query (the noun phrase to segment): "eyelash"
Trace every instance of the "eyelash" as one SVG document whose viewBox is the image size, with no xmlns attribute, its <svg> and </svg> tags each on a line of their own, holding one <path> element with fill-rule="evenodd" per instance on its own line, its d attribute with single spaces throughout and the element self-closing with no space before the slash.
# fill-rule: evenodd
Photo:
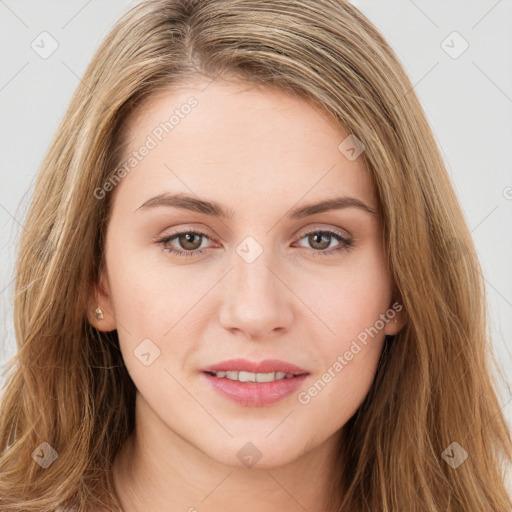
<svg viewBox="0 0 512 512">
<path fill-rule="evenodd" d="M 329 256 L 349 250 L 353 247 L 354 241 L 345 237 L 334 231 L 317 229 L 310 231 L 302 235 L 299 240 L 313 234 L 329 235 L 336 239 L 340 244 L 331 249 L 322 250 L 308 249 L 313 253 L 313 257 L 319 254 L 322 256 Z M 183 230 L 174 233 L 171 235 L 156 240 L 156 243 L 162 246 L 162 250 L 179 257 L 190 257 L 204 253 L 209 249 L 198 249 L 191 251 L 183 251 L 177 250 L 171 247 L 166 247 L 166 244 L 172 240 L 183 234 L 188 234 L 199 235 L 211 239 L 207 234 L 199 230 Z"/>
</svg>

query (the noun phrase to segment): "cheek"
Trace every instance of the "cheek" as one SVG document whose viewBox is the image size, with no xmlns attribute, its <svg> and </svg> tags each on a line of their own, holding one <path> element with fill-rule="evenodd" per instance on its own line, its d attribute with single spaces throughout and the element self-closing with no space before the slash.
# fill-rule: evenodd
<svg viewBox="0 0 512 512">
<path fill-rule="evenodd" d="M 144 338 L 154 338 L 159 344 L 176 336 L 188 325 L 201 323 L 204 316 L 211 316 L 222 303 L 222 298 L 214 293 L 209 293 L 224 271 L 216 262 L 185 260 L 178 264 L 158 246 L 149 248 L 138 245 L 124 238 L 118 240 L 113 235 L 111 246 L 107 248 L 108 275 L 116 318 L 120 326 L 120 336 L 128 341 L 131 349 Z M 283 275 L 294 294 L 301 300 L 288 303 L 290 307 L 295 307 L 297 316 L 308 319 L 304 329 L 311 330 L 311 335 L 328 340 L 317 349 L 324 353 L 325 362 L 350 349 L 350 342 L 372 327 L 390 305 L 390 277 L 378 244 L 367 240 L 365 245 L 339 258 L 326 263 L 310 259 L 284 267 Z M 166 343 L 166 350 L 176 350 L 172 343 Z M 128 229 L 117 229 L 116 233 L 127 233 Z"/>
<path fill-rule="evenodd" d="M 171 327 L 177 316 L 184 313 L 187 305 L 191 307 L 191 300 L 204 295 L 207 283 L 199 273 L 190 271 L 194 266 L 174 267 L 166 259 L 166 255 L 159 246 L 142 248 L 127 243 L 124 249 L 120 243 L 113 244 L 111 250 L 107 255 L 109 280 L 117 319 L 130 325 L 141 334 L 152 334 L 161 336 Z"/>
<path fill-rule="evenodd" d="M 327 334 L 331 333 L 332 343 L 327 347 L 339 349 L 343 348 L 346 343 L 377 324 L 377 329 L 382 330 L 382 323 L 377 323 L 381 315 L 386 313 L 391 304 L 391 298 L 392 280 L 388 269 L 384 262 L 383 257 L 378 247 L 369 247 L 364 251 L 350 256 L 329 267 L 320 267 L 302 275 L 299 279 L 294 290 L 310 308 L 318 320 L 323 324 Z"/>
<path fill-rule="evenodd" d="M 316 315 L 311 317 L 310 325 L 318 325 L 315 331 L 319 340 L 315 347 L 321 363 L 317 384 L 304 399 L 314 401 L 320 415 L 320 407 L 336 403 L 342 405 L 334 422 L 342 419 L 346 421 L 355 411 L 368 392 L 373 380 L 385 339 L 384 326 L 394 318 L 394 311 L 389 311 L 391 304 L 391 276 L 384 262 L 383 256 L 378 247 L 361 254 L 361 258 L 345 259 L 346 265 L 341 264 L 335 268 L 329 268 L 324 278 L 322 274 L 317 275 L 316 282 L 310 278 L 300 283 L 305 301 Z M 307 281 L 316 283 L 314 290 L 310 287 L 308 292 Z"/>
<path fill-rule="evenodd" d="M 305 430 L 314 433 L 314 442 L 321 442 L 326 432 L 335 432 L 353 416 L 367 395 L 373 382 L 384 342 L 384 332 L 374 328 L 384 310 L 384 300 L 385 292 L 378 292 L 374 286 L 364 287 L 357 279 L 351 284 L 360 286 L 355 293 L 341 293 L 337 287 L 332 289 L 332 302 L 322 302 L 325 312 L 323 319 L 335 333 L 330 332 L 323 326 L 314 329 L 309 337 L 316 340 L 313 353 L 318 357 L 317 371 L 307 387 L 299 392 L 297 399 L 301 412 L 299 417 L 303 419 L 306 425 Z"/>
<path fill-rule="evenodd" d="M 121 348 L 126 366 L 134 381 L 149 387 L 157 384 L 157 376 L 166 368 L 171 369 L 186 362 L 188 353 L 195 347 L 195 337 L 191 336 L 193 327 L 207 321 L 208 316 L 205 311 L 208 302 L 204 300 L 213 281 L 207 275 L 193 270 L 194 266 L 173 267 L 165 258 L 165 254 L 158 247 L 153 250 L 127 248 L 123 251 L 112 244 L 112 250 L 107 255 L 109 281 Z M 148 358 L 151 363 L 146 367 L 144 363 Z"/>
<path fill-rule="evenodd" d="M 309 424 L 309 428 L 313 432 L 317 431 L 321 436 L 323 432 L 334 432 L 346 423 L 356 412 L 367 395 L 374 379 L 382 346 L 382 340 L 375 339 L 366 347 L 360 344 L 360 349 L 355 348 L 349 361 L 344 352 L 333 354 L 325 368 L 325 371 L 312 380 L 311 385 L 300 392 L 297 398 L 303 413 L 302 415 Z"/>
</svg>

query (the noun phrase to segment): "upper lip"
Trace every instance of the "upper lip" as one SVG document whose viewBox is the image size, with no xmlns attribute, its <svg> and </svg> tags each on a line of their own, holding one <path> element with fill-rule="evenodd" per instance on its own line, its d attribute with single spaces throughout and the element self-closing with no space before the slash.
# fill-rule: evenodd
<svg viewBox="0 0 512 512">
<path fill-rule="evenodd" d="M 283 361 L 275 359 L 269 359 L 258 362 L 238 358 L 240 359 L 231 359 L 214 364 L 203 369 L 204 372 L 233 371 L 243 371 L 255 373 L 266 373 L 281 372 L 295 375 L 308 373 L 307 371 L 293 364 Z"/>
</svg>

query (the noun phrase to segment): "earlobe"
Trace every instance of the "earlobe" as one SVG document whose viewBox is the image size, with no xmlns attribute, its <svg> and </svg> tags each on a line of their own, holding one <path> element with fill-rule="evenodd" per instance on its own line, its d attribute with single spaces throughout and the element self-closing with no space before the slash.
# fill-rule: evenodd
<svg viewBox="0 0 512 512">
<path fill-rule="evenodd" d="M 387 322 L 384 329 L 385 335 L 394 336 L 403 328 L 404 321 L 403 320 L 404 316 L 403 314 L 403 310 L 395 311 L 394 317 Z"/>
<path fill-rule="evenodd" d="M 98 320 L 103 320 L 104 317 L 103 312 L 98 306 L 93 312 L 94 317 Z"/>
<path fill-rule="evenodd" d="M 405 323 L 406 313 L 401 294 L 395 282 L 394 283 L 392 288 L 391 301 L 386 315 L 390 319 L 387 321 L 384 329 L 385 335 L 394 336 L 401 331 Z M 390 316 L 394 313 L 393 317 Z"/>
<path fill-rule="evenodd" d="M 90 324 L 98 330 L 105 332 L 116 330 L 117 326 L 112 305 L 109 286 L 105 275 L 102 271 L 99 278 L 99 282 L 94 285 L 88 308 L 87 316 Z"/>
</svg>

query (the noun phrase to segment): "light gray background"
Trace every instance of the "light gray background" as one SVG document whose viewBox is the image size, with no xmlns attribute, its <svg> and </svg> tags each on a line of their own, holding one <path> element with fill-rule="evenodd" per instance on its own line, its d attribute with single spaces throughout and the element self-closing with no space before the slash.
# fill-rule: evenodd
<svg viewBox="0 0 512 512">
<path fill-rule="evenodd" d="M 443 0 L 353 0 L 355 4 L 379 27 L 395 50 L 409 74 L 436 135 L 471 230 L 482 265 L 487 286 L 491 324 L 496 354 L 507 382 L 502 384 L 500 402 L 512 426 L 512 258 L 512 0 Z M 94 51 L 121 14 L 137 2 L 123 0 L 66 0 L 56 1 L 0 0 L 0 120 L 0 371 L 16 350 L 12 320 L 13 279 L 12 270 L 17 240 L 22 227 L 34 178 L 71 97 Z M 42 58 L 30 47 L 33 41 L 40 42 L 44 30 L 58 42 L 58 49 L 49 58 Z M 457 31 L 470 46 L 457 59 L 452 56 L 465 44 L 452 32 Z"/>
</svg>

